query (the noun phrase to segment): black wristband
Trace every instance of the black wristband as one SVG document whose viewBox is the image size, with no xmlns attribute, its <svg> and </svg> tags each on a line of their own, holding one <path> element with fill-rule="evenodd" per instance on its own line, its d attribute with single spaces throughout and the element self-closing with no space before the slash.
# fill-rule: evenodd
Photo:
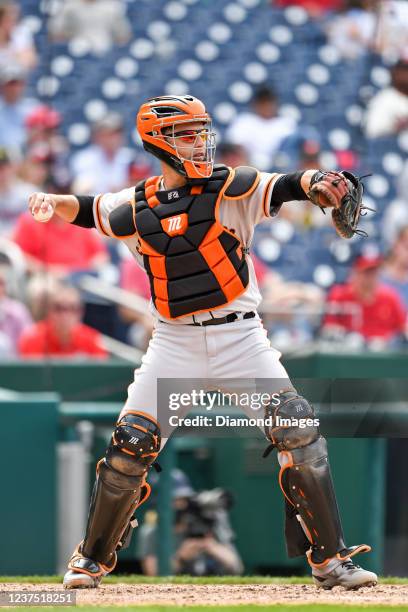
<svg viewBox="0 0 408 612">
<path fill-rule="evenodd" d="M 275 207 L 285 202 L 296 200 L 307 200 L 307 196 L 302 187 L 301 186 L 301 179 L 305 171 L 301 171 L 299 172 L 289 173 L 282 176 L 275 183 L 272 194 L 271 203 L 271 207 Z"/>
<path fill-rule="evenodd" d="M 79 203 L 79 209 L 78 213 L 76 217 L 71 223 L 81 227 L 88 228 L 92 228 L 96 227 L 93 214 L 93 208 L 94 196 L 75 195 Z"/>
</svg>

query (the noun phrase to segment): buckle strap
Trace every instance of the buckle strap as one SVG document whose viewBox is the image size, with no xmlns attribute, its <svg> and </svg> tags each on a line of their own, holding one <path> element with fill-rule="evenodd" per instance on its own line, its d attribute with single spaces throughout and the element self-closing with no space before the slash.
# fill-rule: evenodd
<svg viewBox="0 0 408 612">
<path fill-rule="evenodd" d="M 250 319 L 256 316 L 255 312 L 251 311 L 251 312 L 244 313 L 241 318 L 241 313 L 231 313 L 223 317 L 214 318 L 210 319 L 200 322 L 195 322 L 187 325 L 194 326 L 204 326 L 219 325 L 233 322 L 239 319 Z"/>
</svg>

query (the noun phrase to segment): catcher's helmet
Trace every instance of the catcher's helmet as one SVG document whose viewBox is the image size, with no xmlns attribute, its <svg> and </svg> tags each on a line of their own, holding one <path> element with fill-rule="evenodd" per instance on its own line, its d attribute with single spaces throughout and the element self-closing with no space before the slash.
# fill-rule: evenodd
<svg viewBox="0 0 408 612">
<path fill-rule="evenodd" d="M 173 96 L 169 95 L 150 99 L 140 107 L 137 117 L 137 127 L 145 149 L 172 167 L 180 174 L 191 180 L 208 178 L 212 175 L 215 151 L 215 134 L 212 130 L 212 123 L 203 103 L 192 96 Z M 197 122 L 200 131 L 188 129 L 178 136 L 178 131 L 174 127 Z M 178 150 L 182 144 L 188 143 L 192 145 L 189 149 L 188 158 L 182 156 Z M 203 139 L 205 144 L 203 148 Z"/>
</svg>

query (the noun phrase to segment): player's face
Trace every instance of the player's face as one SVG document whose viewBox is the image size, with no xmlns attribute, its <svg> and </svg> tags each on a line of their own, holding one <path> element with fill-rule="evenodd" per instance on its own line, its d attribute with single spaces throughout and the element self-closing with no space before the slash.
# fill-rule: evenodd
<svg viewBox="0 0 408 612">
<path fill-rule="evenodd" d="M 361 290 L 368 293 L 376 290 L 379 280 L 380 267 L 374 267 L 366 270 L 355 271 L 355 285 Z"/>
<path fill-rule="evenodd" d="M 165 138 L 168 142 L 176 151 L 180 158 L 191 161 L 203 162 L 213 158 L 215 147 L 215 141 L 214 134 L 211 129 L 211 122 L 187 122 L 174 125 L 167 129 Z"/>
<path fill-rule="evenodd" d="M 51 301 L 49 316 L 59 332 L 69 331 L 80 321 L 82 312 L 81 305 L 77 296 L 72 293 L 67 291 L 63 291 Z"/>
</svg>

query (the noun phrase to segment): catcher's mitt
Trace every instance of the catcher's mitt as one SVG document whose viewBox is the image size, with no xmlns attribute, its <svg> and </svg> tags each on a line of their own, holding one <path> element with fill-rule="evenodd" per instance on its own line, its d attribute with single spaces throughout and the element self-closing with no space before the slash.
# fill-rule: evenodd
<svg viewBox="0 0 408 612">
<path fill-rule="evenodd" d="M 363 210 L 372 210 L 362 205 L 363 188 L 363 184 L 360 178 L 347 171 L 335 172 L 334 171 L 326 172 L 318 171 L 312 177 L 308 194 L 308 198 L 325 212 L 324 208 L 329 207 L 333 208 L 332 213 L 332 218 L 335 229 L 339 236 L 347 239 L 351 238 L 356 234 L 367 237 L 367 233 L 357 227 Z"/>
</svg>

